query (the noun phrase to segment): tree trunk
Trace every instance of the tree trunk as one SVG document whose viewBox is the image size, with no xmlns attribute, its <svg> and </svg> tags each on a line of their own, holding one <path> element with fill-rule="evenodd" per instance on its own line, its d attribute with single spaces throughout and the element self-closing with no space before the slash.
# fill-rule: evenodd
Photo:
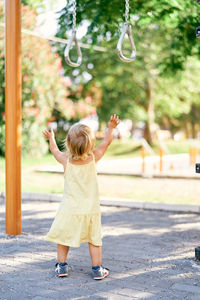
<svg viewBox="0 0 200 300">
<path fill-rule="evenodd" d="M 153 140 L 150 127 L 150 123 L 147 121 L 146 120 L 144 132 L 144 137 L 149 144 L 152 145 L 153 141 Z"/>
<path fill-rule="evenodd" d="M 195 139 L 196 139 L 197 135 L 196 125 L 193 121 L 191 124 L 192 132 L 192 138 Z"/>
<path fill-rule="evenodd" d="M 147 103 L 146 107 L 147 115 L 148 118 L 145 125 L 144 136 L 144 137 L 150 145 L 151 144 L 153 143 L 153 141 L 152 126 L 154 122 L 154 116 L 155 118 L 154 111 L 154 106 L 153 89 L 153 85 L 152 81 L 148 78 L 146 80 L 146 91 L 145 89 L 146 95 Z"/>
<path fill-rule="evenodd" d="M 135 124 L 132 120 L 132 124 L 130 132 L 131 136 L 131 138 L 133 138 L 135 130 Z"/>
<path fill-rule="evenodd" d="M 189 139 L 191 137 L 190 134 L 190 130 L 189 126 L 190 128 L 188 121 L 186 121 L 184 125 L 184 131 L 186 139 Z"/>
<path fill-rule="evenodd" d="M 191 112 L 191 128 L 192 138 L 195 139 L 197 134 L 197 130 L 196 130 L 197 128 L 196 123 L 197 111 L 196 113 L 197 107 L 193 104 L 192 103 Z"/>
</svg>

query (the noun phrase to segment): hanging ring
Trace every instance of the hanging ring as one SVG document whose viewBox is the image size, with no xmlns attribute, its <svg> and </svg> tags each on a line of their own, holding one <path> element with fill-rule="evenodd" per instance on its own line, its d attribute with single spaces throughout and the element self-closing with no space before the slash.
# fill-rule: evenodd
<svg viewBox="0 0 200 300">
<path fill-rule="evenodd" d="M 81 65 L 82 59 L 82 55 L 81 50 L 78 43 L 76 36 L 76 30 L 73 30 L 72 33 L 72 35 L 65 49 L 64 54 L 66 63 L 72 67 L 79 67 Z M 77 57 L 77 62 L 73 62 L 70 60 L 69 53 L 73 43 L 74 41 L 77 52 L 78 58 Z"/>
<path fill-rule="evenodd" d="M 127 22 L 124 25 L 121 35 L 118 42 L 117 47 L 118 55 L 121 60 L 125 62 L 131 62 L 135 59 L 136 55 L 136 49 L 132 35 L 131 25 Z M 124 56 L 122 52 L 122 48 L 123 42 L 125 35 L 126 34 L 127 34 L 129 39 L 132 51 L 131 54 L 130 58 Z"/>
</svg>

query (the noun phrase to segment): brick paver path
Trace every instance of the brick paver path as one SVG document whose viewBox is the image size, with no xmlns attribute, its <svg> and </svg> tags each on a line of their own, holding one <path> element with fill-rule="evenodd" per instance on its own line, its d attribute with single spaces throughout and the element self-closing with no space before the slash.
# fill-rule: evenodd
<svg viewBox="0 0 200 300">
<path fill-rule="evenodd" d="M 79 248 L 72 248 L 69 254 L 70 274 L 68 278 L 57 278 L 54 273 L 54 265 L 56 261 L 56 245 L 44 241 L 43 237 L 47 232 L 57 209 L 58 203 L 27 201 L 23 203 L 23 235 L 16 237 L 9 237 L 4 234 L 4 206 L 2 201 L 0 208 L 0 299 L 16 300 L 31 299 L 35 300 L 52 299 L 111 299 L 116 300 L 127 299 L 176 299 L 180 300 L 185 299 L 189 300 L 200 299 L 200 266 L 193 261 L 194 247 L 200 245 L 200 215 L 192 214 L 182 214 L 137 210 L 126 208 L 102 207 L 103 239 L 103 264 L 110 269 L 111 275 L 104 280 L 96 282 L 91 277 L 91 264 L 86 243 Z"/>
</svg>

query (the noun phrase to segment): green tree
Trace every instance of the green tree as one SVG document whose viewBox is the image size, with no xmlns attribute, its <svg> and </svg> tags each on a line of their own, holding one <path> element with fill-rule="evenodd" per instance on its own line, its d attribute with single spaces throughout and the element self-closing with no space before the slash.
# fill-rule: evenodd
<svg viewBox="0 0 200 300">
<path fill-rule="evenodd" d="M 197 137 L 197 130 L 200 130 L 200 93 L 199 76 L 200 62 L 194 58 L 189 58 L 184 71 L 177 76 L 173 78 L 162 78 L 162 80 L 158 80 L 158 83 L 155 91 L 156 95 L 155 108 L 157 112 L 156 117 L 156 121 L 160 124 L 174 133 L 178 130 L 183 129 L 185 132 L 186 137 L 195 138 Z"/>
<path fill-rule="evenodd" d="M 146 138 L 151 144 L 152 140 L 151 126 L 154 121 L 154 102 L 156 99 L 157 86 L 167 81 L 169 90 L 174 85 L 173 80 L 178 84 L 175 73 L 178 70 L 184 69 L 188 57 L 191 55 L 199 57 L 200 51 L 200 45 L 195 36 L 195 28 L 197 24 L 198 16 L 198 7 L 195 1 L 188 0 L 184 1 L 179 0 L 175 1 L 149 1 L 130 1 L 130 22 L 133 26 L 133 34 L 135 41 L 138 54 L 136 60 L 131 64 L 126 64 L 117 59 L 116 53 L 114 51 L 120 33 L 119 31 L 124 21 L 124 3 L 117 1 L 83 1 L 79 0 L 77 3 L 77 23 L 81 25 L 86 19 L 89 23 L 87 35 L 82 40 L 92 45 L 97 44 L 107 48 L 107 52 L 99 54 L 93 51 L 83 50 L 83 63 L 79 71 L 74 71 L 69 67 L 65 65 L 65 72 L 76 78 L 76 72 L 81 79 L 81 74 L 87 72 L 91 75 L 91 79 L 85 85 L 86 89 L 90 87 L 90 83 L 95 82 L 102 90 L 102 105 L 97 109 L 101 120 L 106 119 L 108 114 L 114 110 L 124 117 L 136 120 L 144 120 L 146 124 L 145 133 Z M 72 1 L 69 1 L 59 16 L 59 25 L 58 36 L 62 37 L 66 37 L 66 31 L 72 27 L 72 5 Z M 63 55 L 64 47 L 59 46 L 59 52 L 64 61 Z M 71 53 L 72 58 L 75 59 L 74 49 Z M 171 98 L 171 102 L 176 101 Z"/>
</svg>

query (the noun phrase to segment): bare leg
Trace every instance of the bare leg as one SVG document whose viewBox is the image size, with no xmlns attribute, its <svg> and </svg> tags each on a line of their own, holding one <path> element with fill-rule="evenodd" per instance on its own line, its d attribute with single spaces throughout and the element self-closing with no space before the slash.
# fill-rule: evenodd
<svg viewBox="0 0 200 300">
<path fill-rule="evenodd" d="M 102 247 L 100 246 L 96 246 L 90 243 L 88 243 L 89 246 L 89 250 L 92 262 L 92 266 L 101 266 L 102 262 Z"/>
<path fill-rule="evenodd" d="M 59 263 L 63 263 L 66 262 L 67 256 L 69 250 L 69 246 L 65 246 L 60 244 L 57 244 L 57 258 Z"/>
</svg>

